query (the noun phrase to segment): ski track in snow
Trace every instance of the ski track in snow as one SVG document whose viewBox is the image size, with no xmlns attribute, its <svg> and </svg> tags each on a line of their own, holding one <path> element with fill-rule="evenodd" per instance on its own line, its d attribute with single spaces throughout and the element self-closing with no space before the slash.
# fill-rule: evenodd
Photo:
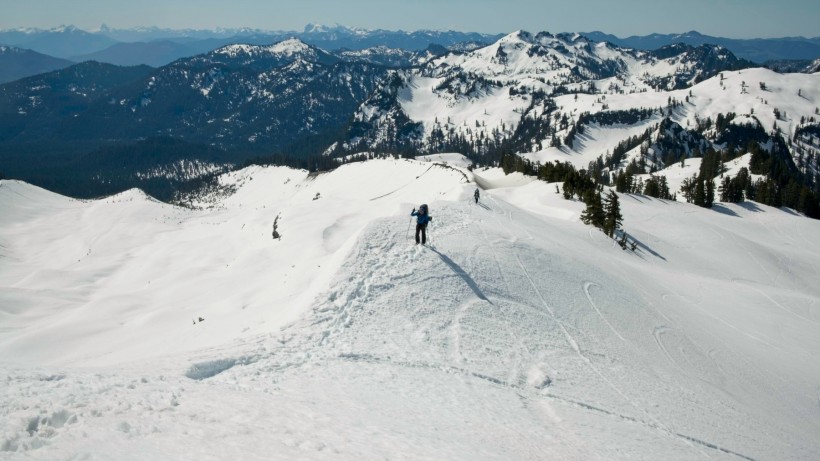
<svg viewBox="0 0 820 461">
<path fill-rule="evenodd" d="M 790 315 L 802 320 L 814 323 L 818 323 L 812 319 L 793 311 L 782 304 L 778 302 L 762 290 L 756 287 L 755 284 L 748 282 L 750 281 L 739 279 L 732 279 L 732 282 L 739 284 L 743 284 L 747 288 L 752 290 L 757 293 L 762 297 L 766 299 L 771 302 L 771 304 Z"/>
<path fill-rule="evenodd" d="M 480 221 L 476 221 L 476 226 L 481 232 L 485 244 L 483 247 L 488 248 L 492 255 L 493 262 L 499 279 L 503 282 L 506 292 L 510 292 L 510 284 L 507 280 L 504 272 L 501 268 L 498 255 L 495 246 L 491 243 L 483 226 Z M 518 380 L 517 378 L 523 370 L 523 364 L 519 358 L 510 371 L 510 381 Z M 493 312 L 492 314 L 499 323 L 504 326 L 505 332 L 511 339 L 515 340 L 515 335 L 508 325 Z M 530 360 L 534 359 L 533 354 L 523 341 L 518 340 L 518 348 L 524 351 Z M 474 207 L 469 209 L 474 211 Z"/>
<path fill-rule="evenodd" d="M 533 291 L 543 304 L 553 322 L 559 327 L 571 349 L 589 367 L 620 396 L 647 418 L 648 422 L 643 422 L 633 417 L 619 415 L 624 420 L 638 422 L 647 427 L 678 438 L 698 451 L 703 447 L 707 447 L 731 453 L 731 450 L 722 450 L 713 444 L 674 432 L 647 412 L 605 376 L 582 351 L 578 343 L 558 318 L 541 293 L 519 255 L 515 254 L 515 258 L 524 277 Z M 496 385 L 518 390 L 519 380 L 515 379 L 515 370 L 509 374 L 506 380 L 481 372 L 471 371 L 441 363 L 433 362 L 396 361 L 392 359 L 383 359 L 367 354 L 343 353 L 339 356 L 347 359 L 362 360 L 372 363 L 406 367 L 431 369 L 449 373 L 455 373 L 486 381 L 492 385 Z M 469 311 L 469 304 L 465 304 L 455 309 L 454 319 L 449 322 L 451 332 L 460 331 L 463 316 Z M 572 403 L 581 407 L 609 415 L 618 415 L 609 410 L 603 410 L 596 406 L 568 400 Z M 365 254 L 389 254 L 393 246 L 379 251 L 375 248 L 369 248 L 364 252 L 358 253 L 366 260 Z M 342 322 L 336 322 L 352 328 L 356 322 L 346 313 L 340 317 L 347 319 Z M 503 214 L 505 221 L 513 223 L 511 212 Z M 367 298 L 368 290 L 356 289 L 357 294 Z M 463 346 L 459 344 L 457 348 L 459 361 L 463 359 L 460 351 Z M 461 333 L 450 337 L 461 341 Z M 370 266 L 379 269 L 385 269 L 377 264 Z M 385 234 L 382 232 L 375 240 L 379 240 Z M 454 356 L 452 351 L 443 356 Z M 334 333 L 342 334 L 338 327 Z M 483 340 L 490 340 L 490 337 L 484 337 Z M 526 347 L 518 350 L 526 351 Z M 330 338 L 331 334 L 323 337 Z M 364 285 L 359 282 L 358 286 Z M 553 394 L 549 396 L 556 398 Z"/>
<path fill-rule="evenodd" d="M 532 277 L 522 261 L 519 254 L 513 250 L 517 263 L 532 289 L 544 307 L 561 330 L 567 342 L 582 361 L 600 378 L 613 390 L 648 419 L 650 423 L 642 423 L 654 428 L 658 428 L 671 435 L 675 435 L 682 438 L 688 444 L 699 441 L 675 433 L 627 395 L 624 391 L 617 386 L 596 367 L 590 359 L 581 350 L 577 341 L 569 332 L 567 328 L 562 321 L 558 319 L 553 309 L 538 288 Z M 509 219 L 510 223 L 514 223 L 511 209 L 506 215 Z M 623 339 L 605 319 L 604 320 L 607 324 L 618 337 Z M 589 298 L 588 287 L 585 285 L 584 290 Z M 718 448 L 705 443 L 700 443 L 711 448 Z M 532 236 L 527 232 L 528 237 L 532 240 Z M 596 306 L 596 312 L 602 317 Z M 498 205 L 498 201 L 493 199 L 494 203 Z M 708 457 L 705 453 L 701 452 L 702 455 Z M 597 410 L 599 409 L 592 407 L 588 407 Z M 636 420 L 633 418 L 627 418 L 631 420 Z M 592 303 L 591 299 L 588 300 Z"/>
<path fill-rule="evenodd" d="M 752 340 L 753 340 L 772 348 L 779 349 L 779 347 L 759 337 L 747 332 L 731 323 L 712 313 L 700 306 L 700 303 L 691 301 L 685 296 L 677 294 L 664 295 L 664 301 L 671 297 L 677 297 L 679 298 L 688 304 L 694 307 L 707 316 L 723 324 L 729 328 Z"/>
<path fill-rule="evenodd" d="M 622 341 L 626 341 L 623 337 L 602 314 L 593 300 L 590 291 L 590 287 L 594 286 L 599 287 L 601 286 L 595 283 L 587 281 L 588 282 L 584 282 L 583 289 L 586 296 L 590 304 L 596 312 L 601 319 L 601 320 L 605 322 L 612 332 Z"/>
</svg>

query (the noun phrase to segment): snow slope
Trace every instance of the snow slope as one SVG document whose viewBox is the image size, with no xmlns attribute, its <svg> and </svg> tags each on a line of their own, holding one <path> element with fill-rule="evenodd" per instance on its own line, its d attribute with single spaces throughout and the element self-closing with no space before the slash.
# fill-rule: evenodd
<svg viewBox="0 0 820 461">
<path fill-rule="evenodd" d="M 318 177 L 285 168 L 250 168 L 222 178 L 237 191 L 203 211 L 172 208 L 133 191 L 100 201 L 77 202 L 11 180 L 0 183 L 0 345 L 0 459 L 512 459 L 812 459 L 820 457 L 820 310 L 818 222 L 753 203 L 722 205 L 716 210 L 622 194 L 626 231 L 640 242 L 637 252 L 624 252 L 599 232 L 578 222 L 581 203 L 563 200 L 551 183 L 516 181 L 507 186 L 494 170 L 476 171 L 478 183 L 492 185 L 478 206 L 470 203 L 474 185 L 453 169 L 408 160 L 382 160 L 350 164 Z M 422 201 L 432 205 L 431 247 L 411 243 L 409 210 Z M 272 223 L 278 214 L 281 240 L 271 239 Z"/>
<path fill-rule="evenodd" d="M 656 92 L 595 95 L 566 95 L 555 98 L 560 112 L 575 120 L 583 111 L 592 113 L 640 108 L 666 108 L 670 98 L 684 102 L 672 112 L 671 119 L 684 127 L 694 129 L 697 125 L 697 120 L 716 119 L 719 114 L 737 113 L 739 123 L 757 123 L 769 132 L 776 126 L 791 138 L 799 125 L 801 117 L 813 116 L 820 102 L 820 74 L 781 74 L 762 68 L 725 73 L 697 84 L 689 89 Z M 631 136 L 639 135 L 648 128 L 660 122 L 660 116 L 631 125 L 593 126 L 577 139 L 572 149 L 564 145 L 560 148 L 548 147 L 523 156 L 533 161 L 568 161 L 579 168 L 584 168 L 599 156 L 605 157 L 620 142 Z M 778 120 L 775 115 L 775 108 L 782 114 Z M 766 90 L 761 88 L 760 83 L 765 83 Z"/>
</svg>

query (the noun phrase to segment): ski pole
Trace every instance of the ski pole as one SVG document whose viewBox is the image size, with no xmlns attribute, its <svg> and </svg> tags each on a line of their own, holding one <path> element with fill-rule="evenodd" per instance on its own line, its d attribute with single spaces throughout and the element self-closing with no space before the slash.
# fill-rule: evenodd
<svg viewBox="0 0 820 461">
<path fill-rule="evenodd" d="M 413 219 L 411 215 L 408 225 L 406 233 L 406 239 L 409 239 L 410 237 L 409 232 L 410 228 Z"/>
</svg>

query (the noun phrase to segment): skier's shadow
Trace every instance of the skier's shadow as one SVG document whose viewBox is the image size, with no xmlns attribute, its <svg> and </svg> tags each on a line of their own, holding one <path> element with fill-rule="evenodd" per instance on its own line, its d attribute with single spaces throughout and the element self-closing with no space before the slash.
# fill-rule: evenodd
<svg viewBox="0 0 820 461">
<path fill-rule="evenodd" d="M 488 206 L 481 202 L 479 202 L 478 205 L 483 208 L 487 210 L 491 210 L 490 209 Z"/>
<path fill-rule="evenodd" d="M 430 247 L 429 249 L 438 255 L 442 261 L 450 267 L 456 275 L 462 278 L 479 299 L 487 302 L 492 305 L 493 304 L 483 293 L 476 283 L 460 266 L 445 255 L 434 248 Z"/>
</svg>

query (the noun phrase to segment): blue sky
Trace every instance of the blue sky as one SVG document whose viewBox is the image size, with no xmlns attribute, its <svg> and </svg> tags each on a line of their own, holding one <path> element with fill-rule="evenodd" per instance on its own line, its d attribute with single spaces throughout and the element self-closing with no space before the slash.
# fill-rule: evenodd
<svg viewBox="0 0 820 461">
<path fill-rule="evenodd" d="M 599 30 L 621 36 L 683 32 L 694 30 L 711 35 L 740 38 L 798 36 L 820 36 L 820 0 L 606 0 L 356 0 L 25 0 L 0 0 L 0 28 L 34 27 L 47 28 L 63 25 L 74 25 L 87 30 L 97 29 L 103 22 L 111 27 L 155 26 L 173 28 L 249 27 L 270 30 L 301 30 L 306 23 L 337 24 L 353 27 L 413 30 L 423 29 L 452 30 L 504 33 L 516 30 L 563 32 L 584 32 Z"/>
</svg>

